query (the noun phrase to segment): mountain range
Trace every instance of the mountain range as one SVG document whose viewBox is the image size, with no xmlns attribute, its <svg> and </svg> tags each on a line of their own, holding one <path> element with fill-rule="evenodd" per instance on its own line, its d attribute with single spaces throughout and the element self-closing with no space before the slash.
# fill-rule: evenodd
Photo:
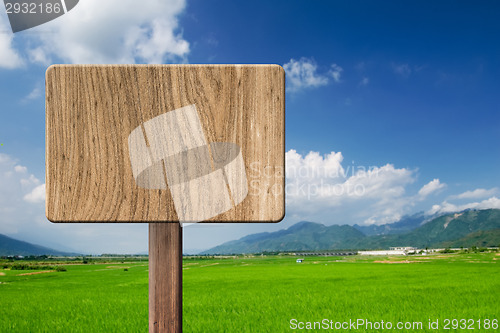
<svg viewBox="0 0 500 333">
<path fill-rule="evenodd" d="M 389 225 L 368 227 L 343 225 L 326 226 L 322 224 L 304 221 L 282 230 L 248 235 L 238 240 L 230 241 L 201 253 L 204 254 L 231 254 L 288 251 L 309 251 L 351 249 L 387 249 L 394 246 L 412 246 L 420 248 L 433 247 L 443 247 L 498 246 L 500 242 L 500 209 L 488 209 L 486 210 L 467 210 L 462 212 L 447 214 L 427 220 L 423 214 L 406 217 L 400 221 Z"/>
<path fill-rule="evenodd" d="M 56 250 L 38 245 L 33 244 L 23 241 L 17 240 L 7 236 L 0 234 L 0 256 L 11 256 L 20 255 L 24 256 L 33 255 L 37 256 L 42 255 L 67 256 L 73 256 L 77 254 L 73 253 L 70 253 Z"/>
<path fill-rule="evenodd" d="M 394 223 L 379 226 L 339 225 L 326 226 L 319 223 L 302 221 L 288 228 L 273 232 L 266 232 L 249 235 L 237 240 L 231 241 L 202 252 L 200 254 L 231 254 L 285 251 L 312 251 L 349 249 L 353 250 L 370 249 L 387 249 L 393 246 L 414 246 L 419 248 L 432 247 L 473 247 L 500 246 L 500 209 L 488 209 L 486 210 L 468 210 L 457 213 L 452 213 L 432 218 L 427 217 L 420 213 L 411 216 L 407 216 Z M 73 256 L 78 254 L 61 251 L 22 241 L 0 234 L 0 256 L 23 255 L 42 255 Z"/>
</svg>

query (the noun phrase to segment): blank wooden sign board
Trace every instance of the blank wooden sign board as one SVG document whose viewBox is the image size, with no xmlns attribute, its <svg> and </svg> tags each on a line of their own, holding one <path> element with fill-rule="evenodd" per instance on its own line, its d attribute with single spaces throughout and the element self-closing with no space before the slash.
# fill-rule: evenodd
<svg viewBox="0 0 500 333">
<path fill-rule="evenodd" d="M 284 216 L 284 93 L 285 77 L 283 69 L 276 65 L 56 65 L 49 68 L 46 74 L 46 215 L 51 222 L 116 222 L 149 223 L 150 233 L 149 249 L 150 261 L 150 331 L 167 331 L 178 332 L 182 330 L 182 240 L 180 222 L 279 222 Z"/>
</svg>

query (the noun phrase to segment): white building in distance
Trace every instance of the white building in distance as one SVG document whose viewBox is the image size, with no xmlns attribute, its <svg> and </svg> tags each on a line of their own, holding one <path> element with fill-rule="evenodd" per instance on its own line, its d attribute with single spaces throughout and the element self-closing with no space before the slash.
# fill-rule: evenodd
<svg viewBox="0 0 500 333">
<path fill-rule="evenodd" d="M 358 254 L 361 255 L 406 255 L 410 253 L 416 253 L 418 249 L 415 247 L 390 247 L 390 249 L 388 250 L 384 250 L 364 251 L 358 251 Z"/>
</svg>

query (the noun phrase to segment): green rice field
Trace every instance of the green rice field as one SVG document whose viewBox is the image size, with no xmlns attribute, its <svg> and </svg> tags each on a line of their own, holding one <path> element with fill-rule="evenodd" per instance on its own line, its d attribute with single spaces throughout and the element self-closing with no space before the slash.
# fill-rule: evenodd
<svg viewBox="0 0 500 333">
<path fill-rule="evenodd" d="M 500 317 L 500 254 L 494 253 L 460 254 L 453 253 L 423 256 L 391 257 L 305 257 L 304 263 L 297 263 L 294 256 L 235 257 L 206 259 L 183 259 L 183 332 L 291 332 L 295 331 L 374 332 L 386 331 L 390 322 L 393 332 L 498 332 L 498 321 Z M 85 264 L 58 264 L 67 271 L 55 271 L 51 269 L 17 270 L 6 267 L 10 264 L 5 261 L 0 266 L 0 332 L 148 332 L 148 262 L 92 262 Z M 352 326 L 353 321 L 362 325 Z"/>
</svg>

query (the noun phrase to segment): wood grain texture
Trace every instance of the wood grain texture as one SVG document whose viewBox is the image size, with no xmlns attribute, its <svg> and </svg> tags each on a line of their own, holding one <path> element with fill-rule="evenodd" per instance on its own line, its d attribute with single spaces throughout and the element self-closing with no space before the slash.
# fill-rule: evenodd
<svg viewBox="0 0 500 333">
<path fill-rule="evenodd" d="M 284 93 L 285 81 L 283 68 L 276 65 L 58 65 L 49 67 L 46 74 L 46 216 L 54 222 L 174 222 L 179 220 L 170 188 L 148 189 L 137 186 L 130 160 L 128 136 L 141 125 L 145 134 L 148 129 L 142 124 L 167 112 L 192 105 L 196 106 L 205 139 L 208 143 L 221 142 L 235 143 L 240 147 L 247 178 L 248 193 L 242 202 L 226 212 L 212 218 L 206 222 L 278 222 L 284 217 Z M 234 185 L 241 183 L 241 177 L 226 170 L 224 177 Z M 135 145 L 153 147 L 155 152 L 161 151 L 162 147 L 156 146 L 156 142 L 139 142 Z M 161 163 L 154 172 L 161 172 Z M 147 163 L 148 156 L 141 157 Z"/>
<path fill-rule="evenodd" d="M 182 229 L 179 223 L 149 223 L 149 332 L 166 332 L 173 333 L 182 332 Z"/>
</svg>

